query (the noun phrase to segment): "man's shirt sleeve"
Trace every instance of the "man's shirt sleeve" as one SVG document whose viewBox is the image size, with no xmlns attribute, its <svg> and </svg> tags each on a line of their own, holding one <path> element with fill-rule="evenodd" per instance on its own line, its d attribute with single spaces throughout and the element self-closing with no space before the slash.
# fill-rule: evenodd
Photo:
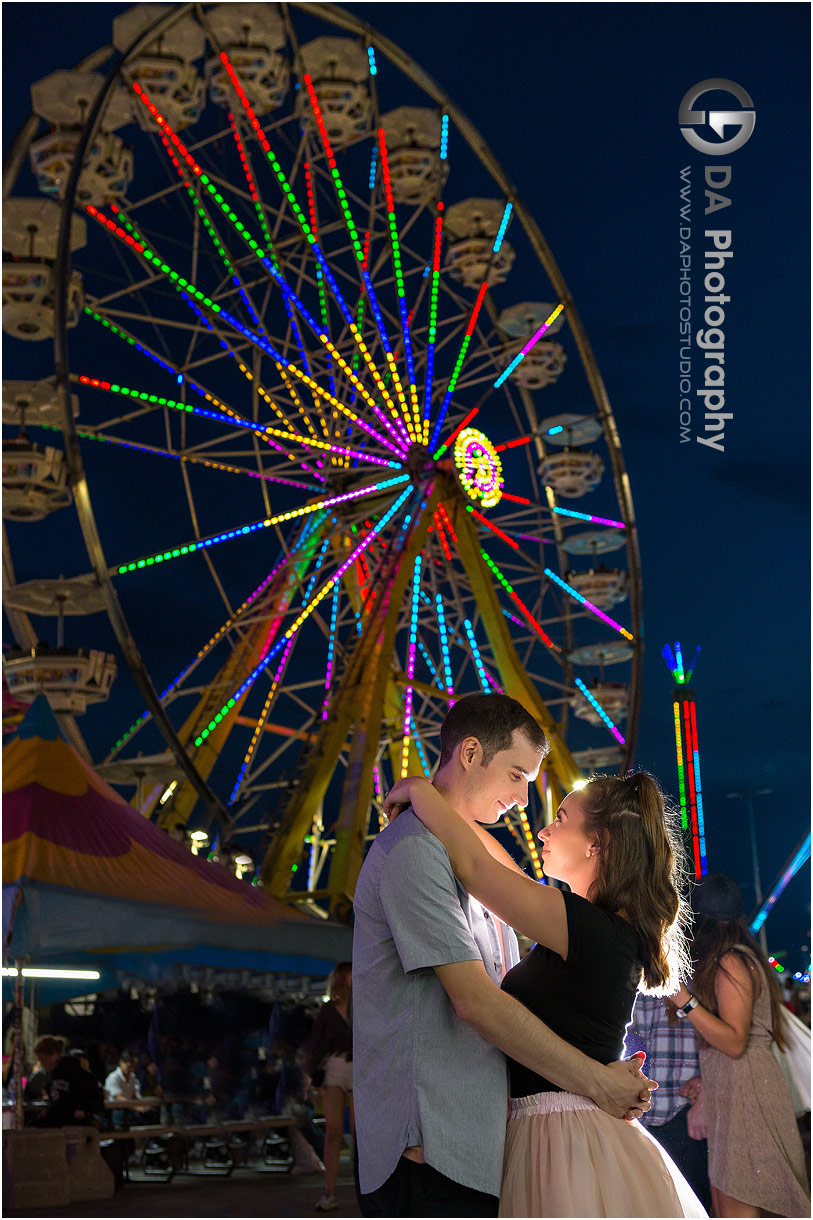
<svg viewBox="0 0 813 1220">
<path fill-rule="evenodd" d="M 405 972 L 472 960 L 483 960 L 463 913 L 448 856 L 442 844 L 431 835 L 414 834 L 404 838 L 391 849 L 381 871 L 379 882 L 379 898 Z"/>
</svg>

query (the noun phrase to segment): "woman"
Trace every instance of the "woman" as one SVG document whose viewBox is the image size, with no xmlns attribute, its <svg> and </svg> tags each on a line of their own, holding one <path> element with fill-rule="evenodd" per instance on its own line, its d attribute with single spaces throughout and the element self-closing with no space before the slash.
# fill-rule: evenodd
<svg viewBox="0 0 813 1220">
<path fill-rule="evenodd" d="M 334 1210 L 339 1206 L 335 1194 L 342 1140 L 345 1108 L 349 1107 L 351 1133 L 355 1131 L 354 1121 L 352 1067 L 352 1030 L 349 1009 L 352 982 L 351 963 L 343 961 L 335 967 L 328 980 L 329 999 L 320 1010 L 314 1023 L 310 1056 L 311 1076 L 319 1080 L 318 1072 L 325 1072 L 321 1083 L 325 1130 L 324 1160 L 325 1170 L 325 1192 L 316 1205 L 317 1210 L 325 1211 Z"/>
<path fill-rule="evenodd" d="M 694 975 L 693 994 L 682 986 L 673 997 L 679 1012 L 690 1021 L 698 1034 L 700 1064 L 708 1126 L 709 1171 L 715 1214 L 722 1217 L 757 1217 L 764 1211 L 791 1217 L 810 1215 L 810 1201 L 803 1150 L 786 1082 L 770 1048 L 772 1040 L 783 1050 L 780 993 L 776 977 L 744 919 L 742 893 L 736 882 L 722 874 L 713 874 L 699 880 L 692 902 L 698 917 L 693 944 Z"/>
<path fill-rule="evenodd" d="M 639 773 L 628 778 L 596 777 L 564 799 L 553 823 L 540 833 L 545 873 L 568 883 L 571 893 L 540 884 L 500 863 L 429 782 L 412 778 L 398 782 L 387 798 L 387 811 L 407 804 L 446 847 L 455 873 L 469 893 L 518 931 L 539 943 L 506 975 L 502 986 L 563 1038 L 602 1063 L 618 1059 L 639 983 L 656 992 L 672 991 L 686 959 L 683 929 L 685 907 L 678 890 L 682 851 L 664 810 L 662 795 L 652 777 Z M 564 1092 L 515 1061 L 509 1060 L 512 1100 L 507 1134 L 500 1211 L 501 1216 L 706 1216 L 704 1210 L 673 1163 L 637 1122 L 626 1124 L 603 1113 L 590 1099 Z"/>
</svg>

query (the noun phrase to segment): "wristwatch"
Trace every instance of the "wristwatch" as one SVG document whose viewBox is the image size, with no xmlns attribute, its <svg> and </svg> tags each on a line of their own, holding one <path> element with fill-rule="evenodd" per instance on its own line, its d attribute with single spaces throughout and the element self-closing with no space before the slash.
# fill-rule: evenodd
<svg viewBox="0 0 813 1220">
<path fill-rule="evenodd" d="M 683 1006 L 676 1009 L 676 1013 L 677 1017 L 682 1019 L 687 1017 L 690 1011 L 698 1006 L 699 1002 L 695 997 L 690 994 L 688 1001 Z"/>
</svg>

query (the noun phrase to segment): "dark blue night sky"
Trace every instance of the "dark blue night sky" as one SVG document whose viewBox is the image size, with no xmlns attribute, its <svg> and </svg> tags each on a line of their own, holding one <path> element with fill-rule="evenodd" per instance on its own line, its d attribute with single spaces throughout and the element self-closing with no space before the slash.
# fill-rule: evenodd
<svg viewBox="0 0 813 1220">
<path fill-rule="evenodd" d="M 753 879 L 744 803 L 725 794 L 768 788 L 755 802 L 762 887 L 768 890 L 810 823 L 809 504 L 809 7 L 804 4 L 370 4 L 346 6 L 404 49 L 434 78 L 476 126 L 535 216 L 566 279 L 591 341 L 617 420 L 634 499 L 641 542 L 646 649 L 644 696 L 637 762 L 676 789 L 669 675 L 659 653 L 665 642 L 703 646 L 695 677 L 710 869 L 734 874 L 753 903 Z M 731 230 L 733 257 L 726 265 L 726 407 L 725 450 L 721 453 L 695 443 L 703 412 L 695 405 L 690 443 L 679 443 L 679 172 L 691 167 L 695 253 L 703 250 L 702 177 L 707 158 L 686 143 L 677 123 L 679 101 L 691 86 L 710 77 L 736 81 L 753 99 L 757 121 L 751 140 L 731 154 L 730 206 L 708 219 L 709 227 Z M 111 21 L 127 4 L 4 4 L 4 148 L 28 112 L 30 83 L 110 42 Z M 766 925 L 770 952 L 787 951 L 786 965 L 798 971 L 810 963 L 809 863 L 788 887 Z M 91 747 L 103 754 L 108 734 L 95 741 L 89 718 L 81 724 Z M 78 555 L 66 574 L 87 570 L 86 556 Z M 6 377 L 46 375 L 14 368 Z"/>
</svg>

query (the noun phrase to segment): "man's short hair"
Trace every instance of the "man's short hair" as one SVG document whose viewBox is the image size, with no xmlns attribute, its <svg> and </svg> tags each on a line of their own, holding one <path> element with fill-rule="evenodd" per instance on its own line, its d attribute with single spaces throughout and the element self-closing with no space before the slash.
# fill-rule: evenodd
<svg viewBox="0 0 813 1220">
<path fill-rule="evenodd" d="M 441 754 L 439 767 L 448 763 L 463 740 L 469 737 L 476 737 L 482 748 L 482 765 L 487 767 L 496 754 L 509 748 L 515 731 L 522 731 L 532 746 L 541 752 L 543 757 L 549 752 L 550 746 L 543 729 L 518 701 L 503 694 L 476 694 L 460 698 L 449 711 L 440 729 Z"/>
<path fill-rule="evenodd" d="M 63 1056 L 67 1043 L 67 1039 L 61 1036 L 45 1035 L 38 1039 L 33 1048 L 34 1055 L 39 1059 L 42 1054 Z"/>
<path fill-rule="evenodd" d="M 138 1061 L 135 1055 L 124 1050 L 119 1056 L 118 1062 L 126 1064 L 137 1064 Z"/>
</svg>

